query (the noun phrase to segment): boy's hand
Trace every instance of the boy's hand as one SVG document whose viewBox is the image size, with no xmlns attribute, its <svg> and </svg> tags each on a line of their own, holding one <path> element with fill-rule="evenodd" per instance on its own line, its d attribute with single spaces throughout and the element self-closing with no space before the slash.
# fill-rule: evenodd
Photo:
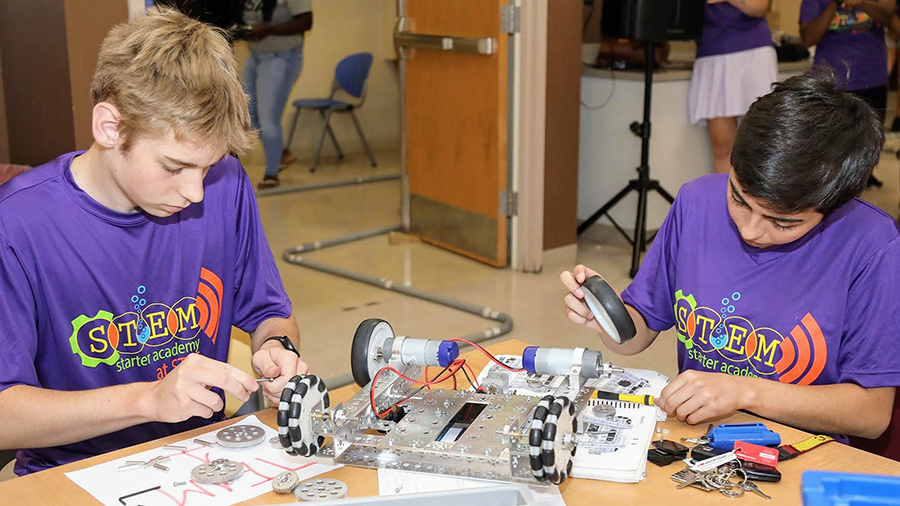
<svg viewBox="0 0 900 506">
<path fill-rule="evenodd" d="M 218 387 L 241 401 L 249 400 L 250 393 L 257 390 L 258 386 L 252 376 L 230 365 L 193 352 L 162 379 L 151 384 L 148 410 L 153 414 L 153 419 L 163 422 L 172 423 L 180 422 L 195 416 L 209 418 L 224 408 L 224 400 L 209 388 Z"/>
<path fill-rule="evenodd" d="M 250 29 L 243 32 L 243 39 L 249 41 L 257 41 L 261 40 L 265 38 L 269 35 L 267 25 L 263 24 L 252 24 Z"/>
<path fill-rule="evenodd" d="M 251 364 L 254 370 L 261 376 L 275 379 L 270 382 L 262 383 L 264 395 L 272 404 L 277 405 L 284 387 L 293 376 L 309 374 L 309 366 L 294 352 L 284 348 L 281 344 L 275 341 L 270 341 L 263 344 L 252 357 Z"/>
<path fill-rule="evenodd" d="M 584 301 L 584 292 L 581 284 L 588 278 L 599 274 L 583 265 L 579 265 L 574 268 L 572 272 L 565 271 L 560 274 L 560 280 L 565 285 L 569 292 L 564 298 L 566 306 L 566 316 L 573 322 L 584 325 L 589 328 L 599 333 L 605 333 L 598 323 L 595 319 L 590 309 Z"/>
<path fill-rule="evenodd" d="M 656 399 L 655 404 L 669 415 L 692 425 L 730 416 L 741 408 L 741 402 L 747 392 L 746 385 L 742 378 L 726 374 L 689 370 L 680 374 L 662 390 L 661 394 Z"/>
</svg>

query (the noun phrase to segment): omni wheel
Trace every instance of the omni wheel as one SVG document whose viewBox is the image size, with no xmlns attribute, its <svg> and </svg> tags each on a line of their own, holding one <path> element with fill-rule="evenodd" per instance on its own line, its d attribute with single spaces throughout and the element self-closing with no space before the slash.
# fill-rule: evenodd
<svg viewBox="0 0 900 506">
<path fill-rule="evenodd" d="M 278 407 L 277 421 L 280 445 L 290 454 L 306 457 L 315 455 L 324 442 L 324 436 L 316 434 L 312 429 L 312 411 L 317 410 L 327 410 L 330 406 L 330 400 L 325 383 L 315 375 L 298 376 L 289 379 L 282 393 Z"/>
<path fill-rule="evenodd" d="M 368 385 L 377 372 L 384 366 L 383 361 L 377 360 L 379 350 L 383 348 L 385 341 L 395 337 L 392 327 L 386 320 L 372 318 L 363 321 L 358 327 L 354 335 L 351 348 L 351 370 L 355 383 L 361 387 Z"/>
<path fill-rule="evenodd" d="M 572 462 L 575 452 L 574 444 L 571 450 L 565 448 L 564 439 L 567 433 L 574 439 L 577 429 L 577 421 L 575 415 L 574 404 L 566 397 L 545 396 L 539 403 L 536 409 L 529 437 L 530 458 L 533 475 L 540 481 L 548 481 L 553 484 L 561 484 L 571 474 Z M 538 423 L 539 416 L 543 416 L 543 420 Z"/>
<path fill-rule="evenodd" d="M 541 450 L 543 438 L 543 428 L 549 410 L 555 398 L 551 394 L 541 399 L 533 411 L 531 421 L 529 432 L 529 461 L 534 478 L 542 483 L 548 481 L 544 469 Z"/>
</svg>

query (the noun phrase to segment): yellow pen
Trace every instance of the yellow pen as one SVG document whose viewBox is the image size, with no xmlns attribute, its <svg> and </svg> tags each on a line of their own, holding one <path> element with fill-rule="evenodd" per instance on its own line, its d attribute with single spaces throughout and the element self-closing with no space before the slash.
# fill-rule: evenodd
<svg viewBox="0 0 900 506">
<path fill-rule="evenodd" d="M 608 400 L 617 400 L 652 406 L 654 405 L 655 400 L 652 395 L 639 395 L 619 394 L 597 390 L 592 396 L 594 398 Z"/>
</svg>

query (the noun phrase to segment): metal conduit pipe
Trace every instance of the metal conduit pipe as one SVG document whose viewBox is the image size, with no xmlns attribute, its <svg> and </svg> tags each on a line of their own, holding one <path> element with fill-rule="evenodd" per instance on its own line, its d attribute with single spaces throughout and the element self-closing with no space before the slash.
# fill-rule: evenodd
<svg viewBox="0 0 900 506">
<path fill-rule="evenodd" d="M 303 257 L 302 253 L 340 244 L 384 234 L 402 228 L 398 226 L 385 228 L 351 235 L 325 241 L 317 241 L 289 248 L 283 254 L 283 259 L 289 263 L 364 283 L 380 288 L 397 292 L 488 319 L 500 323 L 480 332 L 468 335 L 461 338 L 475 343 L 507 334 L 513 329 L 513 320 L 510 315 L 488 307 L 484 307 L 427 292 L 388 280 L 311 260 Z M 354 382 L 350 373 L 326 380 L 330 388 L 338 388 Z"/>
<path fill-rule="evenodd" d="M 370 183 L 374 183 L 401 179 L 401 174 L 394 174 L 390 175 L 371 176 L 331 181 L 302 185 L 288 186 L 262 190 L 257 190 L 255 194 L 259 197 L 276 195 L 313 190 L 346 186 Z"/>
</svg>

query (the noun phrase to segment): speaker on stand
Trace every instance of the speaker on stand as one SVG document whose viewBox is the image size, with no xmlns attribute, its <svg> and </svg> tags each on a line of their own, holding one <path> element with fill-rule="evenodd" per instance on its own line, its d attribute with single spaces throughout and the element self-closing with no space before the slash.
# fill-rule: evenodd
<svg viewBox="0 0 900 506">
<path fill-rule="evenodd" d="M 642 122 L 633 122 L 629 129 L 641 139 L 641 159 L 637 178 L 632 180 L 617 194 L 577 227 L 579 236 L 603 216 L 607 216 L 632 245 L 633 249 L 630 277 L 634 277 L 638 271 L 641 253 L 646 250 L 646 226 L 647 200 L 649 192 L 656 192 L 670 203 L 674 201 L 672 195 L 661 186 L 657 180 L 650 178 L 650 169 L 648 161 L 651 130 L 650 118 L 654 62 L 653 43 L 675 40 L 693 40 L 701 37 L 706 0 L 603 0 L 601 26 L 604 36 L 623 38 L 646 43 L 644 78 L 645 87 Z M 629 237 L 612 219 L 608 212 L 633 190 L 638 193 L 638 205 L 633 236 Z"/>
</svg>

